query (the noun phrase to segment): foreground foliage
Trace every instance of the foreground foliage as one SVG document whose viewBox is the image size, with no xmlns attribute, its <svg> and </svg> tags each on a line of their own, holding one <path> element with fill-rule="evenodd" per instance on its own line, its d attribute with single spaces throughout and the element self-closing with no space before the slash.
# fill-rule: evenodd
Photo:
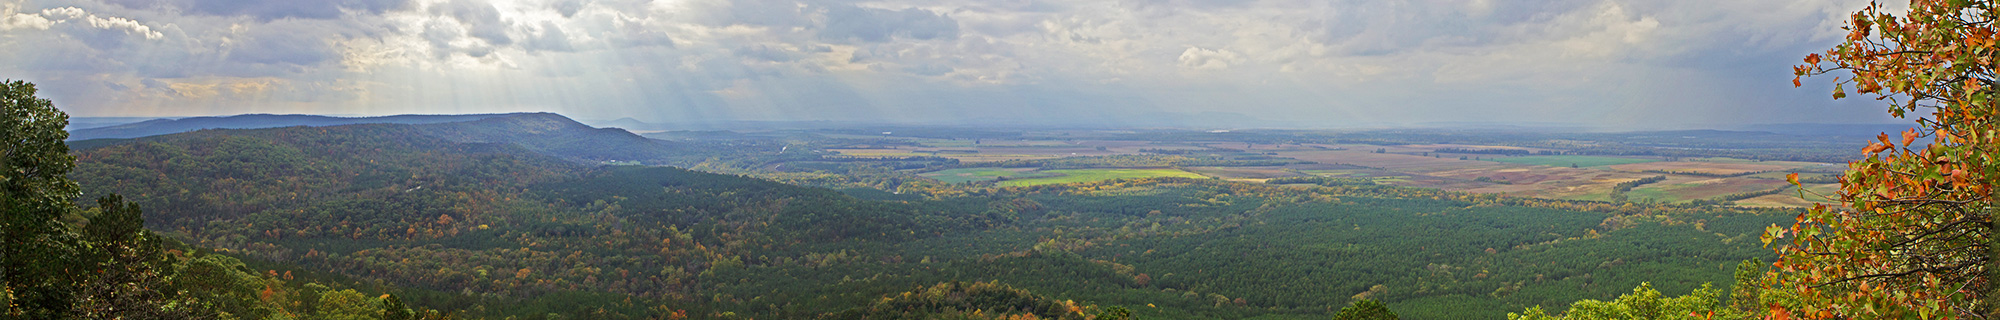
<svg viewBox="0 0 2000 320">
<path fill-rule="evenodd" d="M 2000 131 L 1996 131 L 1994 53 L 2000 49 L 2000 25 L 1996 25 L 1994 1 L 1915 0 L 1903 16 L 1890 15 L 1879 2 L 1851 15 L 1846 41 L 1823 54 L 1810 54 L 1794 72 L 1800 76 L 1837 75 L 1833 98 L 1845 98 L 1847 88 L 1888 101 L 1888 112 L 1897 118 L 1916 113 L 1919 128 L 1900 133 L 1900 140 L 1884 134 L 1862 151 L 1868 158 L 1850 163 L 1849 173 L 1840 178 L 1842 207 L 1816 207 L 1788 228 L 1773 227 L 1762 237 L 1782 254 L 1764 283 L 1772 319 L 1926 318 L 1936 319 L 2000 317 L 1993 281 L 2000 250 L 1994 243 L 1995 214 L 1993 192 L 2000 179 Z"/>
<path fill-rule="evenodd" d="M 1685 296 L 1675 297 L 1665 297 L 1658 291 L 1653 289 L 1650 284 L 1641 284 L 1629 293 L 1611 301 L 1585 300 L 1577 302 L 1560 316 L 1551 316 L 1539 307 L 1529 308 L 1523 314 L 1508 313 L 1507 320 L 1612 320 L 1629 319 L 1662 320 L 1732 319 L 1741 317 L 1734 310 L 1723 307 L 1718 299 L 1720 293 L 1706 285 Z"/>
<path fill-rule="evenodd" d="M 825 319 L 1081 319 L 1113 320 L 1129 316 L 1129 311 L 1117 307 L 1109 308 L 1078 304 L 1074 301 L 1053 299 L 995 282 L 976 282 L 970 283 L 950 282 L 886 297 L 869 305 L 826 315 Z"/>
</svg>

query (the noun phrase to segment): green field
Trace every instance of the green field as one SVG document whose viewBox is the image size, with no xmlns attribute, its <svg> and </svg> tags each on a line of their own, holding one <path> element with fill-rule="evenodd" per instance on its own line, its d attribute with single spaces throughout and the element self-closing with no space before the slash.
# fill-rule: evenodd
<svg viewBox="0 0 2000 320">
<path fill-rule="evenodd" d="M 994 180 L 999 177 L 1018 178 L 1026 178 L 1049 177 L 1053 174 L 1034 171 L 1004 169 L 1004 168 L 982 167 L 978 168 L 965 168 L 945 170 L 921 174 L 922 176 L 948 183 L 960 183 L 976 181 L 987 181 Z"/>
<path fill-rule="evenodd" d="M 1660 160 L 1611 157 L 1589 156 L 1559 155 L 1556 156 L 1499 157 L 1485 160 L 1506 163 L 1566 167 L 1573 165 L 1580 167 L 1590 167 L 1651 162 L 1655 162 Z"/>
<path fill-rule="evenodd" d="M 1177 169 L 1067 169 L 1040 171 L 1045 173 L 1056 174 L 1058 176 L 1003 181 L 998 184 L 1004 186 L 1025 186 L 1096 181 L 1116 179 L 1158 177 L 1174 177 L 1203 178 L 1201 175 Z"/>
</svg>

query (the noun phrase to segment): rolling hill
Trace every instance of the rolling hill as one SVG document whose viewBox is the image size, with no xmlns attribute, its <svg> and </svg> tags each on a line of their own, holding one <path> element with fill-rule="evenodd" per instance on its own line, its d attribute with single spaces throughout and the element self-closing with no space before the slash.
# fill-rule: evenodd
<svg viewBox="0 0 2000 320">
<path fill-rule="evenodd" d="M 241 115 L 214 117 L 195 117 L 175 119 L 159 119 L 116 125 L 89 128 L 70 131 L 69 141 L 82 140 L 132 138 L 186 132 L 207 129 L 247 129 L 298 126 L 325 126 L 378 123 L 383 124 L 423 124 L 470 121 L 506 115 L 502 114 L 440 115 L 401 115 L 374 117 L 341 117 L 310 115 L 245 114 Z"/>
<path fill-rule="evenodd" d="M 558 156 L 591 161 L 611 161 L 618 160 L 656 163 L 669 159 L 689 155 L 696 152 L 677 143 L 646 138 L 619 128 L 595 128 L 554 113 L 520 113 L 495 116 L 469 121 L 423 124 L 414 126 L 426 134 L 457 142 L 514 144 L 530 150 Z"/>
</svg>

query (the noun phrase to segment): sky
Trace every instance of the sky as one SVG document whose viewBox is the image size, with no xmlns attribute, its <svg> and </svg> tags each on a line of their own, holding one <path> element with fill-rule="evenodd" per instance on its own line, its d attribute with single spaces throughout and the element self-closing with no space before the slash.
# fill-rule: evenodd
<svg viewBox="0 0 2000 320">
<path fill-rule="evenodd" d="M 1831 78 L 1808 78 L 1803 89 L 1791 86 L 1791 68 L 1807 53 L 1823 51 L 1841 39 L 1848 14 L 1868 4 L 1865 0 L 1059 0 L 821 1 L 721 0 L 0 0 L 0 78 L 31 81 L 63 110 L 80 117 L 171 117 L 266 113 L 368 115 L 550 111 L 585 120 L 628 118 L 657 123 L 705 123 L 735 121 L 834 121 L 970 125 L 1004 123 L 1156 126 L 1257 125 L 1304 127 L 1386 126 L 1456 123 L 1582 124 L 1620 128 L 1712 127 L 1761 123 L 1894 123 L 1877 100 L 1829 98 Z"/>
</svg>

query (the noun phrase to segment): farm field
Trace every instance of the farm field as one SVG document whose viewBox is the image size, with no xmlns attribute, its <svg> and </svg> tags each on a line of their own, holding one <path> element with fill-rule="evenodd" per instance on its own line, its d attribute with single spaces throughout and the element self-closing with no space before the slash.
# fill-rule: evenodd
<svg viewBox="0 0 2000 320">
<path fill-rule="evenodd" d="M 1066 169 L 1062 170 L 1048 170 L 1039 172 L 1056 175 L 1048 177 L 1001 181 L 999 186 L 1026 186 L 1097 181 L 1116 179 L 1159 177 L 1174 177 L 1201 178 L 1205 176 L 1177 169 Z"/>
<path fill-rule="evenodd" d="M 1573 165 L 1579 167 L 1594 167 L 1653 162 L 1660 161 L 1652 159 L 1594 156 L 1558 155 L 1554 156 L 1539 156 L 1505 157 L 1486 159 L 1488 161 L 1517 164 L 1549 166 L 1558 167 L 1568 167 Z"/>
<path fill-rule="evenodd" d="M 1746 178 L 1716 178 L 1670 175 L 1666 181 L 1640 186 L 1627 193 L 1627 198 L 1635 202 L 1645 199 L 1666 202 L 1679 202 L 1717 197 L 1737 193 L 1761 191 L 1787 186 L 1786 182 L 1781 180 Z"/>
<path fill-rule="evenodd" d="M 945 170 L 921 174 L 922 176 L 931 178 L 948 183 L 961 183 L 977 181 L 990 181 L 1001 177 L 1012 178 L 1030 178 L 1051 176 L 1044 173 L 1034 172 L 1032 168 L 995 168 L 986 167 L 982 168 L 966 168 Z"/>
<path fill-rule="evenodd" d="M 1510 165 L 1505 167 L 1497 167 L 1431 172 L 1431 176 L 1446 177 L 1462 182 L 1450 185 L 1433 186 L 1441 189 L 1482 193 L 1503 193 L 1511 195 L 1545 198 L 1577 200 L 1606 200 L 1611 187 L 1618 183 L 1652 175 L 1619 171 L 1560 167 L 1521 165 Z M 1472 181 L 1480 178 L 1486 178 L 1492 182 Z"/>
<path fill-rule="evenodd" d="M 1268 179 L 1272 178 L 1305 176 L 1306 174 L 1280 166 L 1269 166 L 1265 167 L 1187 167 L 1183 170 L 1207 176 L 1228 179 Z"/>
<path fill-rule="evenodd" d="M 995 162 L 1011 160 L 1024 160 L 1049 159 L 1063 157 L 1055 154 L 994 153 L 940 153 L 935 150 L 911 149 L 826 149 L 846 156 L 866 158 L 913 157 L 944 157 L 970 163 Z"/>
<path fill-rule="evenodd" d="M 1791 169 L 1798 166 L 1784 163 L 1734 162 L 1684 161 L 1674 161 L 1653 162 L 1613 165 L 1606 167 L 1617 170 L 1640 172 L 1651 170 L 1696 172 L 1725 175 L 1765 171 L 1775 171 Z"/>
<path fill-rule="evenodd" d="M 1828 197 L 1837 197 L 1838 184 L 1809 184 L 1804 187 L 1812 192 L 1805 193 L 1805 198 L 1801 198 L 1799 193 L 1794 190 L 1785 192 L 1737 201 L 1736 204 L 1740 206 L 1759 207 L 1808 207 L 1814 204 L 1823 204 L 1838 205 L 1837 201 L 1818 198 L 1822 195 Z"/>
<path fill-rule="evenodd" d="M 1373 146 L 1354 146 L 1346 150 L 1280 151 L 1276 151 L 1277 156 L 1328 164 L 1345 164 L 1399 171 L 1422 172 L 1504 166 L 1507 164 L 1485 161 L 1460 160 L 1455 157 L 1430 157 L 1408 154 L 1399 154 L 1392 150 L 1388 153 L 1375 153 Z M 1355 148 L 1368 148 L 1366 151 Z"/>
<path fill-rule="evenodd" d="M 1752 175 L 1720 179 L 1687 175 L 1669 175 L 1669 180 L 1644 186 L 1626 194 L 1628 199 L 1679 202 L 1743 192 L 1763 191 L 1782 186 L 1784 173 L 1834 171 L 1842 168 L 1837 164 L 1784 161 L 1763 161 L 1729 158 L 1682 158 L 1669 161 L 1646 157 L 1559 155 L 1519 156 L 1482 155 L 1424 155 L 1441 148 L 1530 150 L 1541 149 L 1465 144 L 1392 145 L 1338 144 L 1273 144 L 1211 141 L 1057 140 L 974 139 L 880 138 L 918 143 L 887 148 L 836 148 L 828 150 L 855 157 L 943 157 L 971 163 L 1064 158 L 1069 157 L 1146 154 L 1139 150 L 1212 150 L 1216 154 L 1250 153 L 1315 162 L 1311 164 L 1253 167 L 1207 166 L 1172 169 L 1108 169 L 1052 170 L 985 168 L 961 168 L 921 174 L 948 183 L 1001 180 L 1000 186 L 1022 186 L 1158 176 L 1205 177 L 1251 182 L 1281 177 L 1314 176 L 1372 178 L 1383 184 L 1553 199 L 1608 201 L 1610 188 L 1617 183 L 1661 174 L 1642 171 L 1651 170 L 1731 174 L 1769 171 Z M 1737 201 L 1742 204 L 1761 206 L 1805 206 L 1811 202 L 1774 195 Z M 1459 156 L 1478 157 L 1460 161 Z"/>
<path fill-rule="evenodd" d="M 1545 149 L 1521 147 L 1509 146 L 1486 145 L 1450 144 L 1414 144 L 1412 145 L 1402 145 L 1401 147 L 1417 149 L 1423 149 L 1428 151 L 1432 150 L 1449 148 L 1454 149 L 1483 150 L 1517 150 L 1536 151 Z"/>
<path fill-rule="evenodd" d="M 896 157 L 919 156 L 927 156 L 928 154 L 913 153 L 912 150 L 904 149 L 827 149 L 827 151 L 832 151 L 844 156 L 861 157 Z"/>
</svg>

